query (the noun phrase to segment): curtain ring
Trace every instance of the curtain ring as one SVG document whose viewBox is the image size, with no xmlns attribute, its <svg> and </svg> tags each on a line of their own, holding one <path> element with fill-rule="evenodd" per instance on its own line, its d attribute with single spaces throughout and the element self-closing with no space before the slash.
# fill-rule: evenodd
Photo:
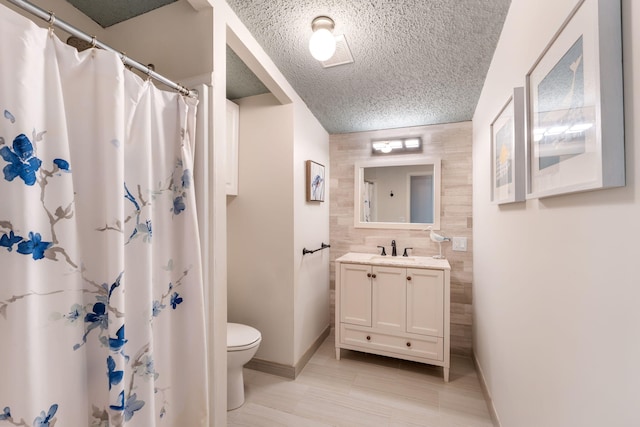
<svg viewBox="0 0 640 427">
<path fill-rule="evenodd" d="M 52 37 L 54 33 L 54 26 L 56 18 L 55 17 L 55 13 L 53 12 L 49 12 L 49 17 L 48 21 L 49 25 L 48 28 L 50 37 Z"/>
<path fill-rule="evenodd" d="M 151 79 L 151 74 L 154 70 L 155 72 L 155 67 L 153 63 L 149 63 L 151 64 L 147 64 L 147 68 L 146 72 L 147 76 L 147 81 L 150 81 Z"/>
<path fill-rule="evenodd" d="M 97 40 L 96 41 L 96 36 L 92 35 L 91 38 L 91 46 L 92 48 L 96 48 L 96 44 Z"/>
</svg>

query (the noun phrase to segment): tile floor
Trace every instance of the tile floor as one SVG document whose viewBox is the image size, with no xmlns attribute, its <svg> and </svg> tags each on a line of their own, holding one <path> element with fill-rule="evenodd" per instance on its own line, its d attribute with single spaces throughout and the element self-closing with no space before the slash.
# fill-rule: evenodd
<svg viewBox="0 0 640 427">
<path fill-rule="evenodd" d="M 228 426 L 293 426 L 297 427 L 336 426 L 354 427 L 358 426 L 377 427 L 421 426 L 434 427 L 489 427 L 493 426 L 472 361 L 468 358 L 453 356 L 451 362 L 450 383 L 443 383 L 442 368 L 368 354 L 343 350 L 340 362 L 335 359 L 334 337 L 332 333 L 321 346 L 295 381 L 248 369 L 244 369 L 245 387 L 245 403 L 242 407 L 228 413 Z"/>
</svg>

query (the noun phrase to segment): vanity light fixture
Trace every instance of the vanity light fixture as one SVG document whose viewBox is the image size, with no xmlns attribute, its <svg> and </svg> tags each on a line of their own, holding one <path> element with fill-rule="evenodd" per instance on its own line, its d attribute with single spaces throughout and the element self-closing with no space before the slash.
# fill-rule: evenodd
<svg viewBox="0 0 640 427">
<path fill-rule="evenodd" d="M 418 138 L 412 138 L 408 139 L 405 139 L 404 142 L 404 146 L 407 148 L 416 148 L 420 147 L 421 143 L 421 140 Z"/>
<path fill-rule="evenodd" d="M 312 22 L 312 27 L 313 33 L 309 41 L 309 49 L 313 57 L 319 61 L 325 61 L 331 58 L 334 54 L 336 50 L 336 41 L 332 32 L 335 27 L 334 21 L 330 18 L 326 16 L 317 16 Z"/>
<path fill-rule="evenodd" d="M 420 137 L 413 137 L 409 138 L 388 140 L 371 140 L 372 154 L 376 155 L 385 154 L 396 154 L 418 152 L 422 152 L 422 141 Z"/>
</svg>

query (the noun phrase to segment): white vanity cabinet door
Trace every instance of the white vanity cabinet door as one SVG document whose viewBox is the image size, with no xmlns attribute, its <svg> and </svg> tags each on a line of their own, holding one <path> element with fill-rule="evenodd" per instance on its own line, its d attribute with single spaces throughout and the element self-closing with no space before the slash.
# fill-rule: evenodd
<svg viewBox="0 0 640 427">
<path fill-rule="evenodd" d="M 444 276 L 443 271 L 439 270 L 419 269 L 409 268 L 407 271 L 407 332 L 431 336 L 444 337 Z"/>
<path fill-rule="evenodd" d="M 366 326 L 371 326 L 372 292 L 371 286 L 372 266 L 357 264 L 342 264 L 340 274 L 341 274 L 340 301 L 340 321 L 343 323 Z"/>
<path fill-rule="evenodd" d="M 406 323 L 406 268 L 379 266 L 372 266 L 372 290 L 373 294 L 372 299 L 372 327 L 380 330 L 404 332 Z"/>
</svg>

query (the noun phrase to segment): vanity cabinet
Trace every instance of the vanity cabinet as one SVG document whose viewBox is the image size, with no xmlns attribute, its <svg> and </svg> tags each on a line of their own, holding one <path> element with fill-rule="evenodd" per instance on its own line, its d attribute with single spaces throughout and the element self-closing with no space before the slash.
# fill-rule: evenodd
<svg viewBox="0 0 640 427">
<path fill-rule="evenodd" d="M 340 352 L 343 348 L 442 366 L 444 371 L 444 380 L 448 381 L 450 361 L 449 327 L 450 313 L 450 266 L 446 260 L 435 260 L 425 257 L 414 257 L 404 260 L 399 257 L 386 260 L 366 254 L 350 253 L 336 260 L 336 358 L 340 360 Z"/>
</svg>

